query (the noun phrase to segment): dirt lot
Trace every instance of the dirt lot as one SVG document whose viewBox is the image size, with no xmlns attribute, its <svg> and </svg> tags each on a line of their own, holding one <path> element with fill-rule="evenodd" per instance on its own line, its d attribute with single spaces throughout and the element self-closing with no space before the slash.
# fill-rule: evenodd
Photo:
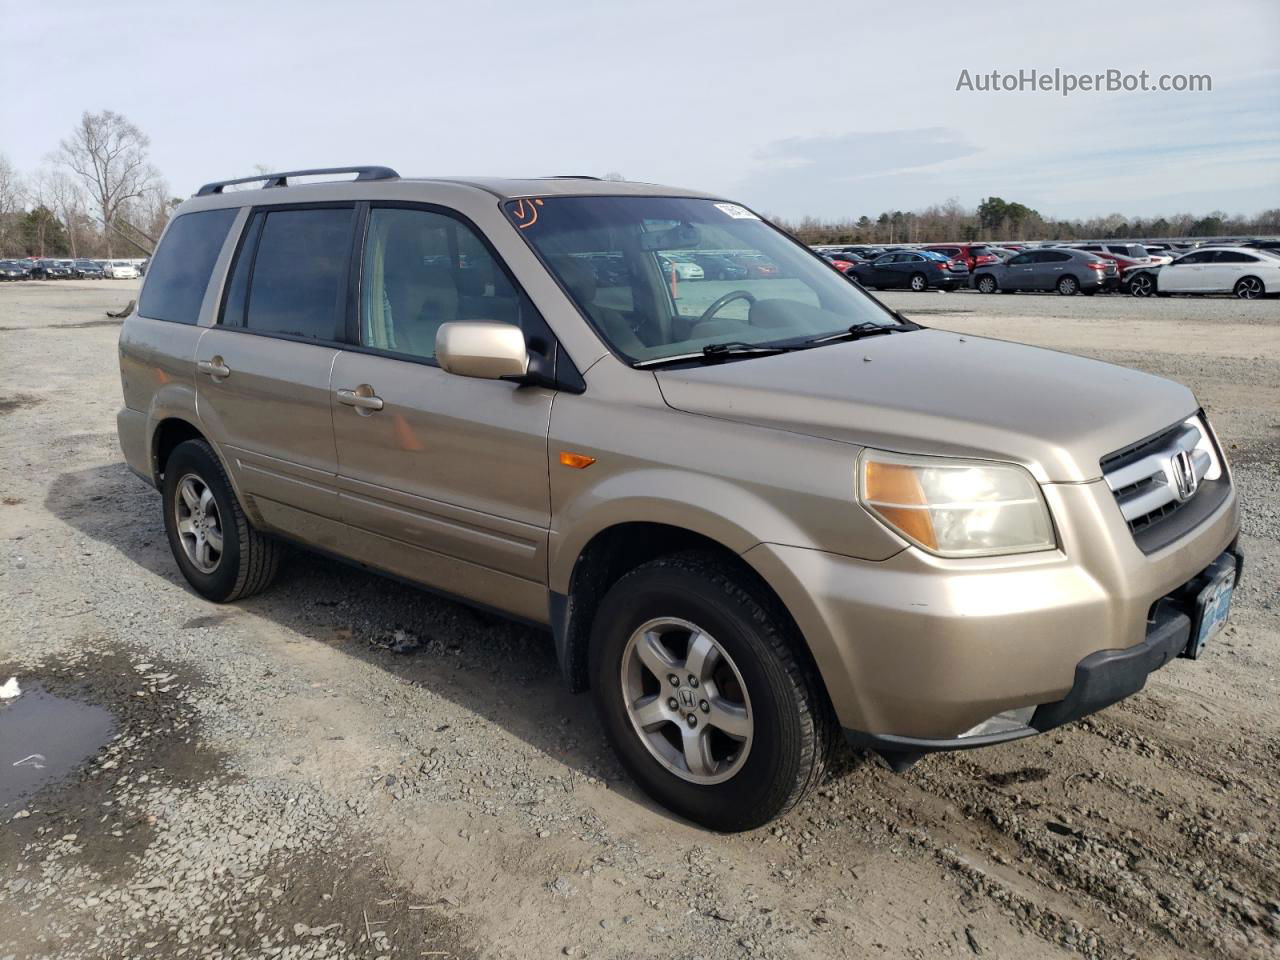
<svg viewBox="0 0 1280 960">
<path fill-rule="evenodd" d="M 1035 343 L 1127 364 L 1189 383 L 1217 422 L 1244 498 L 1247 567 L 1230 626 L 1200 662 L 1175 661 L 1132 700 L 1044 737 L 968 754 L 931 757 L 903 776 L 849 753 L 816 797 L 769 829 L 719 837 L 673 819 L 633 789 L 602 742 L 587 699 L 563 694 L 546 637 L 332 562 L 296 553 L 268 594 L 225 608 L 205 603 L 187 591 L 167 551 L 156 495 L 124 469 L 115 441 L 117 323 L 103 316 L 132 297 L 134 282 L 0 284 L 0 683 L 15 673 L 29 693 L 0 711 L 0 759 L 0 957 L 900 957 L 1280 957 L 1280 703 L 1275 694 L 1280 622 L 1280 305 L 1260 301 L 891 294 L 885 298 L 925 324 Z M 54 754 L 51 737 L 82 722 L 91 757 L 57 784 L 7 803 L 3 788 L 25 754 Z M 25 703 L 30 714 L 25 743 L 5 742 L 6 715 Z"/>
</svg>

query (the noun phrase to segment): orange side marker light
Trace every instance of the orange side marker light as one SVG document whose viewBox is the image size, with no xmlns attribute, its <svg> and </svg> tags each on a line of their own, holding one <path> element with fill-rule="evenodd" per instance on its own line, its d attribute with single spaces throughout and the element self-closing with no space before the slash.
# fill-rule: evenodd
<svg viewBox="0 0 1280 960">
<path fill-rule="evenodd" d="M 581 454 L 565 451 L 561 451 L 559 455 L 559 460 L 562 465 L 576 469 L 584 469 L 596 462 L 596 458 Z"/>
</svg>

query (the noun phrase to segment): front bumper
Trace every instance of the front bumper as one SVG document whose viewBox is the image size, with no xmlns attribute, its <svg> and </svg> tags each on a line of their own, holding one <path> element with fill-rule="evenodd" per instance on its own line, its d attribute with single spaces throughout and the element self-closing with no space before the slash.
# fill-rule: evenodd
<svg viewBox="0 0 1280 960">
<path fill-rule="evenodd" d="M 1044 732 L 1093 714 L 1142 690 L 1149 675 L 1180 655 L 1187 654 L 1191 637 L 1198 632 L 1196 597 L 1202 588 L 1227 570 L 1234 570 L 1237 584 L 1243 570 L 1243 552 L 1235 543 L 1203 571 L 1153 605 L 1148 619 L 1145 640 L 1128 648 L 1095 651 L 1076 664 L 1074 681 L 1065 698 L 1037 706 L 1025 722 L 1008 721 L 991 724 L 992 731 L 981 730 L 973 735 L 948 738 L 918 738 L 844 730 L 847 741 L 854 746 L 878 750 L 894 767 L 903 767 L 929 752 L 978 748 L 1010 741 Z"/>
<path fill-rule="evenodd" d="M 882 561 L 865 561 L 808 548 L 761 543 L 743 555 L 780 596 L 807 642 L 842 727 L 871 736 L 948 743 L 999 715 L 1065 700 L 1074 688 L 1078 664 L 1100 651 L 1123 651 L 1145 644 L 1152 605 L 1191 581 L 1235 542 L 1240 527 L 1234 489 L 1189 533 L 1150 554 L 1140 550 L 1104 482 L 1042 485 L 1059 535 L 1060 549 L 1016 556 L 947 560 L 910 547 Z"/>
</svg>

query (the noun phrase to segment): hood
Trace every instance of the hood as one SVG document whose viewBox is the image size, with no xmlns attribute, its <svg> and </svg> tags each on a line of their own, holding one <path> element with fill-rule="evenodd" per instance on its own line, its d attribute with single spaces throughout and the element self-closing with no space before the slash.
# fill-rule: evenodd
<svg viewBox="0 0 1280 960">
<path fill-rule="evenodd" d="M 1101 457 L 1156 433 L 1198 410 L 1193 394 L 1182 385 L 1138 371 L 1055 351 L 931 329 L 838 343 L 797 352 L 697 367 L 654 371 L 665 402 L 679 411 L 900 452 L 1010 460 L 1026 465 L 1040 482 L 1079 482 L 1099 479 Z"/>
</svg>

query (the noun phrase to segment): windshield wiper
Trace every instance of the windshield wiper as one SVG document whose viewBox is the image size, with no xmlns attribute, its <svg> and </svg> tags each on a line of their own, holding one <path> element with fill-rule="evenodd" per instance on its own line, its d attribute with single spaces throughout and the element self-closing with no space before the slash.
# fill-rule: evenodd
<svg viewBox="0 0 1280 960">
<path fill-rule="evenodd" d="M 895 313 L 899 320 L 898 324 L 881 324 L 870 321 L 861 321 L 852 325 L 844 331 L 806 341 L 809 346 L 839 340 L 857 340 L 867 337 L 898 332 L 904 332 L 921 329 L 921 326 Z"/>
<path fill-rule="evenodd" d="M 798 344 L 754 344 L 738 341 L 725 341 L 705 345 L 700 351 L 639 361 L 632 365 L 637 368 L 647 368 L 680 362 L 718 360 L 743 357 L 775 355 L 805 348 Z"/>
</svg>

